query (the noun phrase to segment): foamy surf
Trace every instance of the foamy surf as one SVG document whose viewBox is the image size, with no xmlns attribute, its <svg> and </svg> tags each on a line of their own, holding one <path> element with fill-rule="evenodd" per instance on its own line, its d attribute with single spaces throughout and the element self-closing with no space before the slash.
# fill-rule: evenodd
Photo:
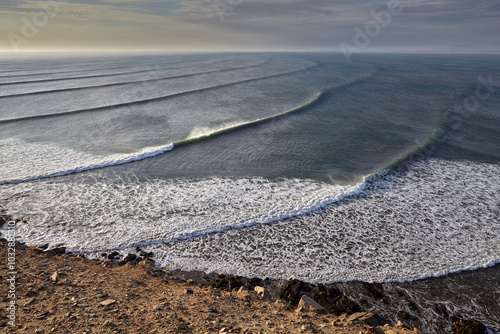
<svg viewBox="0 0 500 334">
<path fill-rule="evenodd" d="M 123 164 L 144 159 L 158 155 L 173 149 L 174 145 L 170 144 L 162 146 L 144 148 L 137 152 L 128 154 L 115 154 L 103 156 L 94 155 L 51 144 L 28 143 L 17 139 L 5 139 L 0 141 L 0 173 L 1 177 L 0 184 L 25 182 L 42 178 L 48 178 L 66 175 L 94 169 Z"/>
<path fill-rule="evenodd" d="M 228 273 L 250 277 L 254 276 L 287 279 L 291 277 L 310 282 L 330 282 L 353 281 L 382 282 L 409 281 L 491 266 L 500 261 L 499 212 L 500 203 L 498 197 L 500 184 L 491 181 L 500 174 L 500 166 L 480 163 L 447 161 L 434 159 L 412 168 L 409 172 L 391 171 L 367 181 L 366 186 L 357 196 L 351 196 L 313 215 L 301 215 L 296 218 L 261 227 L 215 234 L 186 242 L 145 247 L 149 251 L 153 251 L 159 264 L 168 268 Z"/>
<path fill-rule="evenodd" d="M 423 163 L 407 172 L 389 172 L 351 186 L 336 186 L 309 180 L 289 179 L 274 181 L 258 178 L 236 179 L 213 178 L 198 180 L 183 179 L 138 181 L 132 175 L 106 183 L 91 174 L 80 174 L 62 182 L 52 179 L 13 185 L 3 185 L 0 189 L 1 204 L 10 214 L 27 219 L 27 223 L 19 223 L 18 234 L 29 244 L 46 243 L 65 246 L 72 251 L 98 255 L 102 251 L 118 250 L 125 254 L 138 246 L 155 253 L 155 259 L 161 267 L 224 272 L 247 276 L 256 276 L 288 279 L 292 277 L 311 282 L 365 281 L 372 282 L 408 281 L 490 266 L 499 261 L 498 216 L 498 199 L 499 185 L 491 182 L 492 177 L 500 173 L 500 165 L 432 160 Z"/>
<path fill-rule="evenodd" d="M 64 244 L 72 252 L 98 253 L 104 251 L 124 249 L 139 246 L 164 244 L 228 230 L 271 223 L 317 211 L 347 196 L 360 192 L 364 186 L 364 182 L 349 186 L 335 186 L 312 181 L 293 179 L 274 181 L 256 178 L 246 179 L 227 179 L 215 178 L 200 180 L 152 180 L 144 182 L 134 182 L 129 178 L 123 182 L 96 182 L 90 175 L 75 175 L 72 181 L 59 182 L 55 179 L 12 185 L 5 185 L 0 188 L 3 207 L 12 215 L 25 218 L 27 223 L 18 224 L 18 234 L 27 244 L 47 243 L 54 245 Z"/>
</svg>

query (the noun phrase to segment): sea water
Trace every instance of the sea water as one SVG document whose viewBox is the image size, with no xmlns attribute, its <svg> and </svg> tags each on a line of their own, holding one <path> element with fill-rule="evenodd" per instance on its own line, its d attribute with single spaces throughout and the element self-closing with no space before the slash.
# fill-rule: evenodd
<svg viewBox="0 0 500 334">
<path fill-rule="evenodd" d="M 138 246 L 154 252 L 157 264 L 162 267 L 220 272 L 280 279 L 296 278 L 311 282 L 411 282 L 458 272 L 493 266 L 500 261 L 500 181 L 500 57 L 496 55 L 418 54 L 360 54 L 347 64 L 341 54 L 309 53 L 221 54 L 190 54 L 63 57 L 0 61 L 0 205 L 7 214 L 27 220 L 16 231 L 23 241 L 32 244 L 64 245 L 70 251 L 96 256 L 103 252 L 118 251 L 124 254 Z M 477 318 L 495 330 L 500 330 L 499 303 L 478 299 L 476 308 L 450 301 L 448 308 Z M 424 329 L 434 325 L 431 315 L 422 316 Z M 425 297 L 413 301 L 425 310 Z M 471 284 L 470 301 L 477 294 Z M 499 274 L 492 268 L 488 278 Z M 500 293 L 493 284 L 493 295 Z"/>
</svg>

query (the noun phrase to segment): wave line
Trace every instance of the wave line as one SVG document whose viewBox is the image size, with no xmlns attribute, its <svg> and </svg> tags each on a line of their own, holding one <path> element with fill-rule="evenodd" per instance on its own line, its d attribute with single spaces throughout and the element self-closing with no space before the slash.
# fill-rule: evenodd
<svg viewBox="0 0 500 334">
<path fill-rule="evenodd" d="M 260 64 L 252 65 L 241 67 L 237 67 L 225 69 L 216 70 L 180 75 L 164 77 L 160 77 L 152 79 L 141 80 L 125 82 L 115 83 L 100 85 L 69 88 L 57 89 L 53 90 L 39 91 L 1 96 L 0 95 L 0 99 L 5 98 L 25 96 L 32 95 L 38 95 L 51 93 L 62 92 L 74 91 L 79 90 L 86 90 L 99 88 L 112 87 L 137 83 L 141 83 L 154 81 L 174 79 L 180 78 L 200 75 L 218 72 L 223 72 L 228 71 L 248 68 L 260 66 L 262 63 Z"/>
<path fill-rule="evenodd" d="M 302 71 L 318 66 L 314 65 L 303 69 L 293 71 L 260 77 L 237 81 L 219 85 L 211 86 L 173 94 L 141 100 L 116 104 L 112 105 L 79 110 L 70 111 L 50 114 L 30 116 L 13 119 L 0 120 L 0 124 L 4 124 L 35 119 L 42 119 L 90 112 L 98 112 L 121 107 L 136 105 L 141 105 L 156 101 L 159 101 L 167 99 L 211 90 L 235 85 L 275 77 L 283 76 Z"/>
</svg>

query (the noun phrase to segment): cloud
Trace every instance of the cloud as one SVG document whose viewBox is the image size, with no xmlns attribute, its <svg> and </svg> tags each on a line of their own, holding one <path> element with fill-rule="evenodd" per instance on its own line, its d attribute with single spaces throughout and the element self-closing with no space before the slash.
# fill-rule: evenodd
<svg viewBox="0 0 500 334">
<path fill-rule="evenodd" d="M 61 11 L 53 21 L 52 27 L 58 27 L 60 38 L 78 43 L 79 39 L 70 37 L 83 35 L 77 30 L 88 24 L 101 28 L 99 35 L 100 43 L 107 38 L 112 42 L 119 39 L 123 45 L 129 37 L 130 47 L 150 40 L 157 44 L 179 45 L 183 47 L 222 49 L 237 48 L 241 49 L 264 48 L 335 48 L 342 42 L 352 43 L 355 27 L 362 27 L 374 19 L 369 12 L 383 10 L 389 0 L 184 0 L 73 0 L 60 6 Z M 443 44 L 470 49 L 482 45 L 497 45 L 499 32 L 500 3 L 488 0 L 400 0 L 403 7 L 402 13 L 393 16 L 390 25 L 384 28 L 370 46 L 383 48 L 412 47 L 426 47 L 437 48 Z M 20 27 L 12 27 L 12 14 L 27 16 L 43 12 L 39 0 L 1 0 L 0 15 L 9 19 L 2 19 L 13 30 Z"/>
<path fill-rule="evenodd" d="M 57 18 L 68 20 L 96 20 L 115 21 L 138 22 L 163 22 L 167 19 L 165 15 L 153 14 L 153 11 L 146 6 L 116 5 L 100 4 L 81 3 L 57 1 L 58 7 Z M 40 5 L 44 2 L 32 0 L 27 0 L 16 5 L 10 4 L 5 4 L 0 7 L 0 13 L 7 14 L 15 14 L 25 16 L 31 16 L 37 14 L 45 14 L 45 9 Z M 127 3 L 138 3 L 143 1 L 135 0 L 127 0 Z M 108 1 L 117 1 L 121 3 L 124 0 L 105 0 Z M 49 7 L 53 9 L 54 5 Z"/>
<path fill-rule="evenodd" d="M 488 26 L 498 27 L 498 19 L 500 16 L 500 3 L 493 1 L 478 0 L 474 1 L 454 0 L 441 1 L 423 0 L 415 0 L 406 2 L 404 10 L 397 19 L 397 23 L 404 27 L 407 26 L 426 28 L 446 27 L 464 31 L 472 27 L 473 29 Z"/>
<path fill-rule="evenodd" d="M 315 23 L 340 21 L 348 18 L 352 21 L 359 16 L 359 7 L 349 2 L 325 0 L 278 0 L 274 1 L 256 0 L 242 0 L 241 2 L 225 0 L 211 0 L 207 1 L 191 1 L 183 3 L 183 7 L 175 12 L 177 19 L 192 22 L 202 19 L 207 19 L 213 22 L 213 19 L 218 19 L 217 12 L 217 6 L 222 10 L 224 19 L 230 22 L 234 20 L 235 23 L 250 22 L 273 25 L 275 23 L 288 23 L 292 24 L 296 23 L 307 22 Z"/>
</svg>

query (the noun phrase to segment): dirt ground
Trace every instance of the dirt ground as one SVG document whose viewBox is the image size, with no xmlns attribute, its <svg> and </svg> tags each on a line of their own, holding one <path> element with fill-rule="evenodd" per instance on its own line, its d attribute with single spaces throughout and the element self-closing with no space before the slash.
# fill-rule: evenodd
<svg viewBox="0 0 500 334">
<path fill-rule="evenodd" d="M 184 280 L 177 277 L 171 272 L 155 270 L 150 259 L 134 264 L 127 263 L 120 265 L 108 259 L 101 261 L 65 254 L 58 250 L 47 250 L 42 247 L 30 247 L 17 243 L 15 249 L 15 261 L 8 261 L 8 243 L 4 239 L 0 244 L 0 256 L 2 265 L 0 285 L 0 333 L 67 333 L 71 334 L 88 333 L 210 333 L 331 333 L 362 334 L 366 333 L 405 334 L 418 332 L 401 327 L 373 326 L 360 319 L 371 315 L 358 315 L 359 319 L 349 320 L 349 315 L 319 314 L 313 309 L 305 307 L 299 310 L 283 301 L 258 295 L 256 291 L 243 291 L 220 289 L 188 279 Z M 13 321 L 10 303 L 15 300 L 15 320 Z"/>
</svg>

